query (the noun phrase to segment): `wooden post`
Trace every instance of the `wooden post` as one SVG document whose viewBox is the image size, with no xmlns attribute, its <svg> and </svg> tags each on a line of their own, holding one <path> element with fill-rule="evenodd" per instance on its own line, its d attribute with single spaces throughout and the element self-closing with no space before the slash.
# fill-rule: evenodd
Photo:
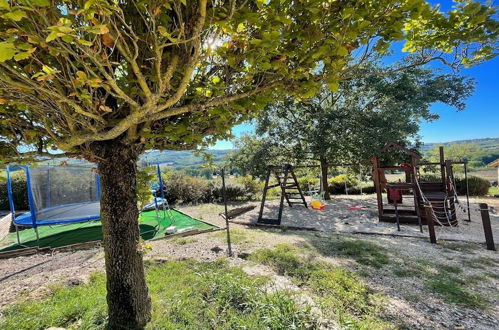
<svg viewBox="0 0 499 330">
<path fill-rule="evenodd" d="M 262 199 L 260 208 L 259 215 L 257 222 L 261 222 L 262 220 L 264 207 L 267 193 L 268 189 L 269 179 L 270 181 L 271 170 L 271 166 L 268 166 L 267 169 L 266 177 L 265 182 Z"/>
<path fill-rule="evenodd" d="M 417 175 L 417 167 L 416 158 L 413 156 L 411 156 L 411 179 L 413 195 L 415 211 L 418 219 L 418 223 L 420 230 L 421 233 L 423 233 L 423 229 L 421 216 L 420 209 L 418 194 L 418 189 L 416 181 L 418 180 Z"/>
<path fill-rule="evenodd" d="M 427 204 L 425 204 L 424 207 L 425 207 L 425 211 L 427 222 L 429 232 L 430 240 L 431 243 L 435 244 L 437 243 L 434 225 L 433 216 L 431 208 L 431 205 Z"/>
<path fill-rule="evenodd" d="M 458 225 L 455 201 L 455 194 L 457 197 L 457 191 L 455 186 L 454 185 L 455 179 L 454 181 L 454 176 L 453 172 L 452 163 L 450 160 L 445 160 L 446 173 L 447 183 L 445 189 L 447 191 L 447 195 L 450 193 L 452 193 L 452 198 L 448 199 L 449 203 L 449 207 L 451 214 L 449 221 L 450 225 L 453 226 L 458 226 Z M 450 187 L 454 190 L 451 192 Z"/>
<path fill-rule="evenodd" d="M 446 182 L 445 163 L 444 148 L 445 147 L 441 146 L 439 148 L 440 161 L 441 175 L 441 179 L 443 186 L 444 184 L 444 189 L 447 189 L 445 188 Z"/>
<path fill-rule="evenodd" d="M 379 221 L 383 220 L 382 219 L 383 213 L 383 204 L 381 187 L 379 175 L 379 161 L 378 157 L 372 157 L 371 161 L 373 165 L 373 172 L 372 174 L 376 192 L 377 198 L 378 213 Z"/>
<path fill-rule="evenodd" d="M 466 188 L 466 192 L 467 208 L 468 222 L 471 222 L 470 204 L 469 201 L 469 186 L 467 172 L 467 163 L 465 160 L 464 165 L 464 169 Z M 499 173 L 499 166 L 498 168 L 498 175 Z"/>
<path fill-rule="evenodd" d="M 393 202 L 394 202 L 395 215 L 396 215 L 397 230 L 399 231 L 401 230 L 400 227 L 400 219 L 398 211 L 397 198 L 395 198 Z M 398 191 L 400 190 L 396 190 L 394 191 Z"/>
<path fill-rule="evenodd" d="M 485 237 L 486 245 L 488 250 L 492 250 L 494 251 L 496 250 L 494 242 L 492 229 L 491 226 L 490 218 L 488 205 L 485 203 L 480 203 L 479 205 L 480 209 L 483 226 Z"/>
</svg>

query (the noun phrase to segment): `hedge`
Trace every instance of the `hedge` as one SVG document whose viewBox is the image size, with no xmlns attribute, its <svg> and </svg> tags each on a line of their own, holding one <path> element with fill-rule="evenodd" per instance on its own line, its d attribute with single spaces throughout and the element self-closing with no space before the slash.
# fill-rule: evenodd
<svg viewBox="0 0 499 330">
<path fill-rule="evenodd" d="M 12 181 L 12 185 L 14 201 L 14 205 L 16 210 L 27 210 L 29 209 L 27 193 L 27 187 L 26 182 L 24 178 L 14 178 Z M 10 210 L 7 190 L 7 182 L 0 182 L 0 210 Z"/>
</svg>

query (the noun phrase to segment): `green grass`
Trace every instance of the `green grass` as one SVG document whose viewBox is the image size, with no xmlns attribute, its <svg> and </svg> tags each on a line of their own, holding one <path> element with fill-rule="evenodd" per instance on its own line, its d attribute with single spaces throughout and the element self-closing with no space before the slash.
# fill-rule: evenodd
<svg viewBox="0 0 499 330">
<path fill-rule="evenodd" d="M 249 259 L 271 267 L 280 274 L 289 276 L 296 281 L 303 287 L 313 292 L 316 301 L 324 314 L 336 320 L 341 327 L 363 329 L 376 329 L 392 327 L 390 323 L 382 319 L 381 315 L 385 304 L 385 297 L 372 291 L 357 274 L 340 267 L 334 267 L 330 265 L 299 254 L 300 250 L 290 245 L 281 244 L 272 249 L 263 249 L 252 254 Z"/>
<path fill-rule="evenodd" d="M 499 187 L 490 187 L 488 191 L 488 194 L 493 196 L 495 195 L 499 195 Z"/>
<path fill-rule="evenodd" d="M 440 244 L 444 249 L 454 251 L 460 252 L 468 254 L 472 254 L 477 250 L 482 248 L 479 244 L 475 243 L 463 242 L 441 242 Z"/>
<path fill-rule="evenodd" d="M 35 230 L 27 229 L 19 232 L 21 243 L 26 246 L 31 247 L 37 246 L 44 247 L 52 247 L 52 248 L 79 243 L 102 240 L 102 231 L 100 221 L 92 221 L 67 225 L 45 226 L 38 227 L 40 238 L 39 244 L 36 240 Z M 146 240 L 165 236 L 165 228 L 171 225 L 171 217 L 160 211 L 157 216 L 155 211 L 141 213 L 140 220 L 140 229 L 142 238 Z M 170 210 L 173 220 L 173 225 L 180 229 L 185 229 L 189 228 L 201 230 L 215 228 L 214 226 L 201 222 L 175 210 Z M 2 244 L 0 251 L 6 251 L 20 248 L 17 244 L 16 233 L 11 233 Z"/>
<path fill-rule="evenodd" d="M 444 278 L 433 278 L 427 281 L 427 284 L 432 291 L 440 294 L 445 302 L 466 306 L 472 308 L 478 308 L 482 309 L 486 308 L 489 302 L 486 298 L 468 288 L 469 282 L 462 279 L 451 276 Z"/>
<path fill-rule="evenodd" d="M 474 257 L 468 258 L 462 258 L 462 263 L 467 266 L 467 267 L 477 269 L 475 268 L 481 269 L 485 269 L 499 265 L 498 261 L 489 257 L 481 256 L 483 257 L 478 257 L 472 258 Z"/>
<path fill-rule="evenodd" d="M 340 240 L 331 240 L 323 247 L 319 249 L 322 254 L 343 257 L 354 259 L 360 264 L 376 268 L 380 268 L 391 263 L 390 258 L 386 249 L 374 243 L 359 240 L 354 238 L 350 239 L 343 238 Z"/>
<path fill-rule="evenodd" d="M 296 303 L 292 292 L 282 291 L 275 293 L 267 293 L 262 288 L 267 281 L 265 278 L 246 275 L 241 269 L 230 267 L 223 261 L 208 263 L 199 263 L 192 261 L 177 261 L 152 266 L 147 269 L 147 279 L 153 305 L 152 321 L 148 324 L 147 329 L 301 329 L 314 329 L 319 327 L 308 307 L 300 306 Z M 45 329 L 51 327 L 58 327 L 88 329 L 102 329 L 106 326 L 105 275 L 99 274 L 92 277 L 91 282 L 75 287 L 55 287 L 47 297 L 37 300 L 25 300 L 9 307 L 4 311 L 4 317 L 0 324 L 0 329 Z"/>
</svg>

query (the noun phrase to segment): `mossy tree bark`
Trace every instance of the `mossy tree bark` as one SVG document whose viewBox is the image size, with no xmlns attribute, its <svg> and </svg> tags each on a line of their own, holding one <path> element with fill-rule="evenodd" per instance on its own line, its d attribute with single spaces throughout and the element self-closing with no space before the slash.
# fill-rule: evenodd
<svg viewBox="0 0 499 330">
<path fill-rule="evenodd" d="M 110 329 L 142 329 L 151 318 L 151 302 L 146 285 L 142 253 L 138 247 L 140 236 L 138 220 L 139 213 L 136 200 L 136 182 L 138 151 L 134 146 L 117 140 L 102 142 L 93 146 L 94 152 L 97 157 L 101 182 L 101 215 L 107 279 L 107 298 Z"/>
<path fill-rule="evenodd" d="M 325 158 L 321 158 L 320 161 L 321 178 L 322 182 L 321 181 L 321 186 L 323 190 L 323 196 L 325 200 L 329 200 L 331 199 L 329 191 L 328 182 L 328 166 L 327 162 Z"/>
</svg>

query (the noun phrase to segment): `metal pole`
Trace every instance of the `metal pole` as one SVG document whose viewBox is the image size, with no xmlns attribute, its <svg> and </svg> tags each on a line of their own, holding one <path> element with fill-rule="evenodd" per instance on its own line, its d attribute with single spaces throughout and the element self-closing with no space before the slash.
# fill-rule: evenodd
<svg viewBox="0 0 499 330">
<path fill-rule="evenodd" d="M 32 220 L 32 226 L 36 234 L 37 240 L 37 244 L 39 247 L 39 235 L 37 227 L 37 222 L 36 211 L 37 209 L 33 195 L 31 183 L 31 174 L 29 166 L 24 166 L 25 170 L 27 183 L 27 189 L 29 206 Z"/>
<path fill-rule="evenodd" d="M 486 243 L 487 249 L 495 251 L 496 250 L 493 237 L 488 206 L 486 203 L 480 203 L 479 205 L 481 214 Z"/>
<path fill-rule="evenodd" d="M 15 223 L 16 214 L 15 209 L 15 205 L 14 201 L 12 184 L 10 172 L 10 166 L 7 166 L 6 170 L 7 182 L 7 191 L 9 203 L 9 207 L 11 212 L 11 220 L 15 227 L 18 244 L 19 245 L 21 245 L 20 241 L 19 230 L 18 232 L 18 227 Z"/>
<path fill-rule="evenodd" d="M 470 206 L 469 201 L 469 186 L 467 174 L 467 162 L 464 162 L 465 184 L 466 182 L 466 193 L 467 207 L 468 219 L 467 221 L 471 222 Z"/>
<path fill-rule="evenodd" d="M 225 168 L 221 168 L 222 184 L 222 189 L 224 205 L 224 211 L 226 226 L 227 239 L 228 249 L 228 256 L 232 258 L 232 252 L 230 234 L 229 221 L 227 203 L 226 191 L 225 178 Z"/>
</svg>

